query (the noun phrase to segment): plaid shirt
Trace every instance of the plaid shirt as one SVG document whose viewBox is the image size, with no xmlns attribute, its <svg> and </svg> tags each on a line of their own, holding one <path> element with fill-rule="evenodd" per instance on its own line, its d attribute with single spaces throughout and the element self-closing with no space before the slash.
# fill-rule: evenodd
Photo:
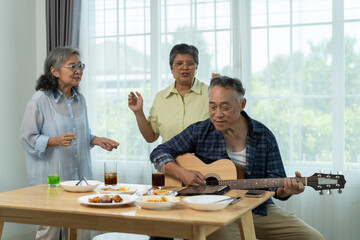
<svg viewBox="0 0 360 240">
<path fill-rule="evenodd" d="M 165 164 L 174 160 L 175 157 L 184 153 L 192 153 L 204 162 L 208 164 L 220 159 L 230 159 L 227 153 L 225 140 L 221 132 L 217 131 L 211 121 L 208 119 L 193 124 L 177 135 L 170 140 L 154 149 L 150 156 L 151 161 L 157 165 L 155 166 L 159 169 Z M 286 175 L 275 136 L 272 133 L 266 126 L 259 122 L 252 119 L 244 111 L 240 113 L 249 121 L 249 127 L 247 135 L 246 156 L 246 164 L 245 179 L 266 178 L 279 178 L 286 177 Z M 252 211 L 255 213 L 266 216 L 267 214 L 266 205 L 273 202 L 271 198 L 264 203 Z M 274 197 L 281 200 L 285 200 L 289 198 L 280 199 L 275 193 Z M 275 191 L 275 188 L 271 188 L 270 191 Z"/>
</svg>

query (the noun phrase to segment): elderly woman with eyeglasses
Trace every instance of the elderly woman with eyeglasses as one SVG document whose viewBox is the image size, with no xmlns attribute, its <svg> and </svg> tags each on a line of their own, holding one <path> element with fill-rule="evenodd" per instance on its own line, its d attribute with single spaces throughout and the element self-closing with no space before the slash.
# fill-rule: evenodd
<svg viewBox="0 0 360 240">
<path fill-rule="evenodd" d="M 102 137 L 92 136 L 88 123 L 87 110 L 84 96 L 79 91 L 79 86 L 85 66 L 79 59 L 80 53 L 75 49 L 64 47 L 58 47 L 51 51 L 47 57 L 44 64 L 44 74 L 38 79 L 36 87 L 37 92 L 32 97 L 27 104 L 21 128 L 20 135 L 21 144 L 26 149 L 26 159 L 28 176 L 30 185 L 45 184 L 47 177 L 46 168 L 47 162 L 60 161 L 60 178 L 64 180 L 76 180 L 85 177 L 92 180 L 92 170 L 90 158 L 90 150 L 95 144 L 106 150 L 110 151 L 118 146 L 118 142 Z M 59 239 L 60 234 L 58 228 L 53 227 L 39 226 L 36 239 Z"/>
<path fill-rule="evenodd" d="M 198 121 L 204 120 L 209 117 L 208 104 L 208 86 L 195 77 L 199 61 L 198 56 L 198 49 L 194 46 L 182 43 L 174 46 L 170 52 L 169 62 L 170 64 L 170 69 L 175 80 L 170 86 L 157 93 L 150 111 L 151 112 L 147 120 L 143 111 L 143 99 L 140 93 L 130 93 L 128 99 L 128 106 L 134 112 L 137 122 L 140 131 L 147 142 L 155 142 L 160 135 L 164 143 L 185 129 L 189 125 Z"/>
</svg>

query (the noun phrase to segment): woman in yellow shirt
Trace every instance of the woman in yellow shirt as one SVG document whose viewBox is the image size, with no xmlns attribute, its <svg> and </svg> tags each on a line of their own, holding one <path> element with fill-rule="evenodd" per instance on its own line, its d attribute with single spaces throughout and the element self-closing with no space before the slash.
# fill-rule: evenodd
<svg viewBox="0 0 360 240">
<path fill-rule="evenodd" d="M 170 86 L 157 93 L 150 111 L 151 112 L 147 120 L 143 111 L 143 99 L 140 93 L 130 93 L 128 99 L 128 105 L 135 115 L 139 129 L 146 141 L 150 143 L 156 141 L 160 135 L 163 143 L 167 141 L 185 129 L 189 125 L 198 121 L 204 120 L 209 117 L 208 104 L 208 87 L 205 83 L 201 82 L 195 77 L 199 61 L 198 58 L 198 49 L 194 46 L 182 43 L 174 46 L 170 52 L 169 62 L 171 71 L 175 80 Z"/>
</svg>

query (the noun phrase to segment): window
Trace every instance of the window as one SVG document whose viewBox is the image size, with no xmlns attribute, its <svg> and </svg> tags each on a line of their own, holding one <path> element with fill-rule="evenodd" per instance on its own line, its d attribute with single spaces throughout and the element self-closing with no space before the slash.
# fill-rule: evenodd
<svg viewBox="0 0 360 240">
<path fill-rule="evenodd" d="M 233 63 L 232 10 L 232 1 L 228 0 L 217 1 L 209 0 L 188 1 L 166 0 L 134 0 L 130 1 L 120 0 L 93 0 L 82 2 L 81 50 L 83 60 L 88 66 L 83 78 L 82 89 L 87 97 L 87 101 L 90 123 L 93 133 L 115 139 L 120 142 L 120 148 L 110 153 L 98 148 L 92 150 L 93 167 L 95 178 L 102 179 L 103 161 L 119 161 L 119 181 L 140 183 L 150 181 L 149 156 L 152 148 L 162 141 L 158 141 L 154 144 L 148 144 L 139 132 L 133 112 L 127 107 L 127 99 L 130 91 L 137 91 L 141 93 L 144 99 L 144 112 L 147 116 L 156 93 L 171 84 L 174 80 L 171 73 L 169 63 L 169 52 L 174 45 L 183 42 L 197 46 L 199 50 L 199 63 L 197 77 L 202 81 L 208 83 L 212 72 L 219 72 L 232 75 Z"/>
<path fill-rule="evenodd" d="M 200 54 L 197 78 L 208 83 L 212 72 L 238 77 L 242 79 L 247 90 L 248 105 L 246 109 L 252 117 L 266 124 L 276 136 L 285 165 L 301 170 L 305 166 L 313 169 L 360 170 L 360 155 L 357 142 L 360 131 L 358 127 L 360 107 L 360 33 L 354 30 L 360 28 L 360 4 L 356 1 L 302 0 L 261 0 L 245 1 L 223 0 L 131 0 L 90 0 L 83 3 L 81 45 L 83 61 L 89 66 L 85 72 L 82 88 L 86 96 L 91 125 L 94 133 L 116 139 L 120 142 L 120 149 L 110 153 L 100 149 L 93 149 L 95 177 L 102 179 L 102 161 L 111 160 L 121 162 L 120 181 L 145 182 L 149 179 L 149 155 L 153 147 L 160 143 L 147 144 L 138 130 L 134 115 L 127 105 L 127 97 L 130 91 L 139 91 L 144 99 L 144 113 L 148 115 L 155 93 L 173 83 L 168 61 L 170 49 L 177 43 L 185 42 L 197 46 Z"/>
<path fill-rule="evenodd" d="M 354 125 L 360 120 L 356 113 L 359 109 L 359 74 L 355 74 L 360 57 L 359 50 L 360 35 L 355 30 L 360 21 L 355 12 L 359 13 L 359 5 L 356 1 L 348 2 L 344 7 L 340 1 L 335 1 L 340 6 L 332 6 L 333 1 L 321 0 L 257 0 L 251 2 L 251 33 L 252 81 L 252 106 L 253 116 L 266 124 L 274 133 L 277 138 L 285 164 L 298 167 L 305 166 L 343 170 L 360 168 L 359 151 L 355 143 L 360 133 Z"/>
</svg>

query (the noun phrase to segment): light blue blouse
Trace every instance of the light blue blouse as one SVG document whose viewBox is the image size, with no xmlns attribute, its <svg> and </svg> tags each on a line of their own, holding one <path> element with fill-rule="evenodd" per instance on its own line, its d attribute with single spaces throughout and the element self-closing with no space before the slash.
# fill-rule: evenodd
<svg viewBox="0 0 360 240">
<path fill-rule="evenodd" d="M 55 98 L 52 92 L 37 91 L 29 101 L 26 108 L 20 132 L 21 145 L 26 149 L 26 160 L 28 176 L 30 185 L 36 185 L 46 183 L 47 174 L 46 171 L 47 162 L 60 162 L 60 180 L 75 180 L 84 177 L 92 180 L 92 172 L 90 155 L 90 151 L 93 146 L 89 144 L 94 136 L 91 133 L 88 123 L 87 111 L 85 99 L 82 94 L 75 91 L 68 100 L 62 92 L 58 89 L 58 94 Z M 70 146 L 56 146 L 47 148 L 47 144 L 50 137 L 58 137 L 65 133 L 75 133 L 75 139 Z"/>
</svg>

